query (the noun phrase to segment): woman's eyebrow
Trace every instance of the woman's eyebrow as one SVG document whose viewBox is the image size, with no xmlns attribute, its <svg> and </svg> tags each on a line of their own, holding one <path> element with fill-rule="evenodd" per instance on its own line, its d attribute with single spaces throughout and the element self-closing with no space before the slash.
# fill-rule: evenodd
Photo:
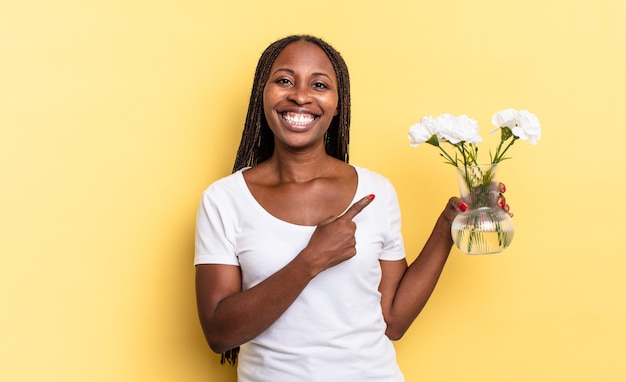
<svg viewBox="0 0 626 382">
<path fill-rule="evenodd" d="M 296 72 L 292 69 L 288 68 L 279 68 L 275 70 L 274 73 L 281 72 L 287 72 L 293 75 Z M 330 76 L 327 74 L 323 72 L 315 72 L 311 74 L 314 76 L 322 76 L 326 77 L 330 79 Z"/>
</svg>

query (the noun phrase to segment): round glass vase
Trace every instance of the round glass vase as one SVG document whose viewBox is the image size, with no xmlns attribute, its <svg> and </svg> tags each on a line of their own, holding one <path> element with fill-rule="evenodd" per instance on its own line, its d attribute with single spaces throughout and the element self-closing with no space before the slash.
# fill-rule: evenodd
<svg viewBox="0 0 626 382">
<path fill-rule="evenodd" d="M 514 234 L 514 226 L 510 215 L 498 205 L 499 194 L 499 184 L 496 179 L 497 165 L 478 165 L 476 166 L 461 166 L 457 168 L 459 185 L 461 196 L 468 206 L 467 211 L 458 214 L 452 224 L 451 232 L 454 243 L 461 251 L 469 255 L 476 255 L 493 254 L 501 252 L 511 244 Z"/>
</svg>

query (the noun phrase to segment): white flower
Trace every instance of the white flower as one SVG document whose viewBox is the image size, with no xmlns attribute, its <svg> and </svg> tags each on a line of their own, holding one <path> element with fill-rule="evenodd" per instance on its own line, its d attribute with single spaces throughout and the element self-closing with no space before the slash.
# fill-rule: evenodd
<svg viewBox="0 0 626 382">
<path fill-rule="evenodd" d="M 523 140 L 528 140 L 532 144 L 536 145 L 541 136 L 541 128 L 540 123 L 537 117 L 533 114 L 526 110 L 521 110 L 519 116 L 519 118 L 517 126 L 511 129 L 513 134 Z"/>
<path fill-rule="evenodd" d="M 498 128 L 504 127 L 508 127 L 512 129 L 512 128 L 516 126 L 516 120 L 519 114 L 519 112 L 513 109 L 509 108 L 510 109 L 503 110 L 496 113 L 492 116 L 492 124 Z M 497 131 L 497 129 L 494 129 L 493 131 Z"/>
<path fill-rule="evenodd" d="M 410 127 L 408 137 L 410 141 L 410 146 L 415 147 L 421 144 L 425 143 L 431 139 L 433 135 L 438 135 L 438 128 L 434 120 L 431 116 L 426 116 L 421 119 L 418 123 L 413 125 Z"/>
<path fill-rule="evenodd" d="M 443 114 L 435 118 L 430 116 L 424 117 L 419 122 L 410 127 L 409 134 L 410 146 L 415 147 L 423 143 L 428 143 L 438 148 L 445 162 L 457 167 L 478 165 L 478 149 L 477 144 L 483 140 L 478 134 L 479 127 L 476 121 L 465 115 L 457 116 L 449 114 Z M 496 164 L 509 158 L 505 156 L 507 152 L 517 139 L 527 140 L 532 144 L 536 144 L 541 135 L 541 128 L 538 119 L 531 113 L 526 110 L 518 111 L 510 108 L 496 113 L 492 117 L 492 123 L 498 127 L 491 132 L 500 130 L 502 133 L 498 144 L 495 153 L 489 152 L 491 159 L 491 164 Z M 445 142 L 449 143 L 455 151 L 452 156 L 443 146 Z"/>
<path fill-rule="evenodd" d="M 446 140 L 452 144 L 463 142 L 474 144 L 481 142 L 482 138 L 478 134 L 479 127 L 476 121 L 465 115 L 463 115 L 456 117 L 450 114 L 442 114 L 434 120 L 439 129 L 440 137 Z"/>
<path fill-rule="evenodd" d="M 493 115 L 492 119 L 492 123 L 499 128 L 504 127 L 510 128 L 513 135 L 518 138 L 523 140 L 527 140 L 532 144 L 536 145 L 541 136 L 541 127 L 539 121 L 535 115 L 526 110 L 517 111 L 513 109 L 506 109 Z"/>
</svg>

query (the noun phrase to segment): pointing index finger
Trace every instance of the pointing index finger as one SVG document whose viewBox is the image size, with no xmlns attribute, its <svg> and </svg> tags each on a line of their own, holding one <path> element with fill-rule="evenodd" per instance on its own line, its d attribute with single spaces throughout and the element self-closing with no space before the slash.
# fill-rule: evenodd
<svg viewBox="0 0 626 382">
<path fill-rule="evenodd" d="M 340 218 L 345 219 L 351 220 L 357 215 L 368 205 L 372 202 L 375 197 L 373 193 L 355 202 Z"/>
</svg>

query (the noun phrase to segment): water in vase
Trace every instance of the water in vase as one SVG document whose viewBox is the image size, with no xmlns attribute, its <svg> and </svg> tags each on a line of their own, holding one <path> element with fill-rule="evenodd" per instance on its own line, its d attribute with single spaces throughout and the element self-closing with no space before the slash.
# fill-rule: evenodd
<svg viewBox="0 0 626 382">
<path fill-rule="evenodd" d="M 501 252 L 509 246 L 514 236 L 514 231 L 478 231 L 472 228 L 464 227 L 456 227 L 453 225 L 451 232 L 455 243 L 462 252 L 472 255 L 489 254 L 493 254 Z"/>
</svg>

